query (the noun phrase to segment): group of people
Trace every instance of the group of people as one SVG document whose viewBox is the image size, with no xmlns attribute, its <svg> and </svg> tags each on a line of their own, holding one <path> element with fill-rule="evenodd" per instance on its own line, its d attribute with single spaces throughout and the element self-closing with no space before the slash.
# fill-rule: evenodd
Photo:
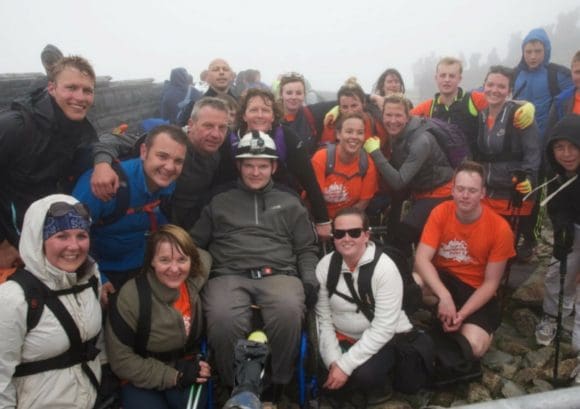
<svg viewBox="0 0 580 409">
<path fill-rule="evenodd" d="M 140 143 L 136 156 L 125 160 L 122 145 L 98 137 L 86 117 L 94 99 L 95 73 L 86 59 L 74 56 L 56 58 L 47 69 L 48 82 L 0 114 L 0 269 L 4 282 L 0 286 L 0 298 L 7 301 L 0 312 L 0 407 L 91 407 L 107 398 L 103 381 L 111 370 L 121 381 L 122 407 L 180 408 L 215 372 L 226 389 L 236 387 L 234 345 L 252 331 L 253 305 L 258 307 L 271 352 L 271 362 L 262 400 L 278 402 L 291 381 L 306 313 L 313 310 L 318 324 L 319 351 L 327 373 L 321 383 L 325 390 L 360 390 L 370 395 L 382 390 L 396 364 L 397 350 L 415 330 L 403 307 L 405 279 L 389 256 L 372 240 L 369 218 L 388 224 L 388 240 L 411 265 L 426 298 L 435 296 L 438 330 L 464 360 L 477 363 L 489 347 L 501 320 L 496 293 L 509 260 L 515 257 L 519 234 L 533 245 L 535 194 L 543 177 L 548 176 L 548 208 L 555 230 L 554 256 L 567 267 L 564 313 L 570 315 L 580 299 L 575 290 L 579 259 L 580 51 L 573 56 L 571 72 L 549 65 L 550 44 L 543 30 L 533 30 L 522 45 L 522 61 L 515 72 L 502 66 L 491 67 L 480 92 L 460 89 L 462 61 L 448 57 L 441 59 L 434 71 L 439 93 L 414 107 L 404 95 L 404 81 L 396 69 L 387 69 L 370 97 L 351 79 L 338 91 L 337 100 L 305 105 L 306 83 L 301 74 L 289 73 L 280 77 L 277 96 L 263 87 L 248 88 L 240 99 L 232 92 L 233 71 L 225 59 L 212 60 L 207 71 L 208 91 L 184 104 L 187 71 L 174 69 L 166 96 L 181 107 L 165 114 L 170 123 L 152 128 Z M 536 332 L 537 343 L 548 344 L 553 338 L 559 270 L 558 263 L 546 273 L 545 315 Z M 464 136 L 467 157 L 455 164 L 439 136 L 454 131 Z M 576 317 L 572 343 L 580 353 L 580 318 Z M 330 243 L 335 250 L 319 259 L 320 242 Z M 200 347 L 203 334 L 213 359 Z M 410 200 L 409 210 L 401 217 L 404 200 Z M 556 84 L 562 92 L 551 96 Z"/>
</svg>

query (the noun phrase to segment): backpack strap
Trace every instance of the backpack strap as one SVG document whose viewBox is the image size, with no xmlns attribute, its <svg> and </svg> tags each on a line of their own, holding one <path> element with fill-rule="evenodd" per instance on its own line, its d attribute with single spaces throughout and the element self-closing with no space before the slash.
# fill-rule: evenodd
<svg viewBox="0 0 580 409">
<path fill-rule="evenodd" d="M 153 358 L 165 362 L 173 361 L 183 357 L 189 352 L 194 350 L 195 342 L 195 331 L 192 329 L 186 343 L 183 347 L 168 351 L 162 352 L 151 352 L 147 350 L 147 344 L 150 336 L 151 324 L 151 301 L 152 297 L 151 288 L 145 274 L 141 274 L 135 278 L 138 293 L 139 305 L 139 309 L 137 323 L 137 329 L 133 330 L 121 316 L 117 307 L 117 301 L 116 297 L 113 299 L 109 309 L 109 322 L 113 331 L 120 342 L 134 349 L 137 354 L 144 358 Z"/>
<path fill-rule="evenodd" d="M 59 298 L 60 295 L 77 294 L 90 287 L 94 288 L 94 281 L 89 280 L 87 283 L 64 290 L 54 291 L 50 289 L 36 277 L 28 271 L 22 269 L 18 276 L 29 276 L 22 281 L 18 277 L 12 278 L 16 273 L 10 278 L 22 284 L 31 285 L 36 288 L 46 307 L 50 309 L 58 320 L 67 335 L 70 345 L 68 350 L 54 357 L 37 361 L 20 363 L 16 368 L 13 376 L 17 377 L 30 375 L 50 370 L 67 368 L 79 364 L 94 387 L 98 389 L 99 383 L 94 373 L 86 363 L 96 358 L 100 351 L 95 345 L 98 335 L 90 340 L 83 342 L 79 330 L 70 313 Z M 30 307 L 33 308 L 34 299 L 27 299 Z M 23 286 L 26 295 L 31 293 Z M 27 316 L 27 326 L 29 320 Z"/>
<path fill-rule="evenodd" d="M 336 288 L 341 271 L 342 263 L 342 256 L 336 251 L 334 251 L 331 256 L 327 278 L 326 285 L 329 299 L 336 292 Z"/>
<path fill-rule="evenodd" d="M 139 318 L 137 322 L 135 345 L 135 351 L 140 355 L 144 357 L 147 353 L 147 348 L 151 327 L 151 288 L 147 278 L 146 274 L 140 274 L 135 279 L 138 293 L 139 303 Z"/>
<path fill-rule="evenodd" d="M 364 178 L 368 170 L 369 165 L 367 153 L 362 149 L 360 149 L 359 156 L 359 171 L 357 174 L 349 176 L 339 172 L 335 172 L 336 150 L 336 143 L 326 143 L 327 153 L 325 171 L 325 178 L 332 174 L 336 174 L 341 176 L 348 180 L 349 180 L 355 177 L 359 177 Z"/>
<path fill-rule="evenodd" d="M 38 324 L 44 308 L 45 298 L 42 287 L 44 284 L 28 271 L 24 269 L 17 269 L 13 274 L 8 277 L 8 280 L 16 281 L 21 287 L 23 289 L 24 295 L 28 305 L 27 318 L 27 332 L 33 329 Z"/>
<path fill-rule="evenodd" d="M 142 212 L 146 213 L 149 219 L 151 232 L 157 231 L 159 224 L 155 210 L 161 204 L 161 200 L 157 199 L 138 207 L 130 207 L 130 188 L 127 175 L 119 161 L 113 161 L 111 165 L 119 177 L 119 186 L 115 198 L 115 208 L 112 213 L 103 217 L 97 221 L 96 226 L 103 226 L 115 223 L 125 216 Z"/>
<path fill-rule="evenodd" d="M 558 80 L 558 73 L 560 72 L 565 75 L 570 76 L 571 74 L 570 70 L 566 67 L 555 63 L 550 62 L 547 66 L 548 76 L 548 84 L 550 92 L 552 99 L 556 96 L 561 93 L 561 89 Z"/>
</svg>

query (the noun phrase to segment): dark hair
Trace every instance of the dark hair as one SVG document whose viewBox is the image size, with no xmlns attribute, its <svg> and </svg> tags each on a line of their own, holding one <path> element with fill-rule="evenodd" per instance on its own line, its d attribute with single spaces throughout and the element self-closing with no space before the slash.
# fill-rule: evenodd
<svg viewBox="0 0 580 409">
<path fill-rule="evenodd" d="M 247 124 L 243 118 L 244 116 L 250 100 L 255 97 L 260 97 L 266 104 L 271 106 L 273 111 L 274 117 L 272 127 L 272 129 L 281 121 L 282 115 L 279 105 L 276 103 L 275 98 L 272 92 L 268 90 L 256 88 L 247 89 L 247 93 L 242 97 L 236 119 L 237 126 L 242 136 L 247 132 Z"/>
<path fill-rule="evenodd" d="M 188 142 L 187 136 L 184 131 L 180 128 L 174 125 L 159 125 L 150 131 L 145 138 L 144 143 L 147 148 L 150 148 L 153 144 L 158 135 L 163 133 L 167 134 L 170 138 L 179 144 L 186 146 Z"/>
<path fill-rule="evenodd" d="M 361 86 L 357 82 L 356 78 L 352 77 L 351 76 L 339 90 L 337 94 L 337 98 L 339 101 L 341 97 L 346 96 L 356 98 L 358 98 L 363 106 L 364 107 L 366 99 L 366 96 Z"/>
<path fill-rule="evenodd" d="M 454 183 L 456 177 L 459 172 L 476 173 L 482 178 L 482 184 L 485 188 L 485 180 L 486 182 L 485 174 L 485 170 L 483 166 L 479 163 L 474 161 L 469 160 L 465 160 L 459 164 L 455 170 L 453 178 Z"/>
<path fill-rule="evenodd" d="M 572 59 L 571 64 L 572 65 L 577 62 L 580 62 L 580 50 L 578 50 L 574 55 Z"/>
<path fill-rule="evenodd" d="M 508 87 L 510 91 L 513 89 L 514 77 L 514 70 L 508 67 L 500 65 L 495 65 L 490 67 L 488 72 L 485 77 L 484 82 L 484 84 L 487 80 L 490 74 L 499 74 L 507 78 L 508 80 Z"/>
<path fill-rule="evenodd" d="M 184 255 L 189 257 L 191 261 L 190 271 L 190 275 L 196 276 L 201 274 L 201 262 L 197 248 L 189 234 L 185 230 L 178 226 L 170 224 L 162 226 L 150 236 L 147 242 L 143 265 L 143 271 L 146 272 L 152 270 L 151 263 L 161 243 L 167 243 L 176 248 Z"/>
<path fill-rule="evenodd" d="M 62 57 L 56 61 L 53 66 L 48 69 L 48 81 L 55 82 L 58 76 L 67 68 L 74 68 L 86 75 L 94 82 L 96 81 L 96 76 L 93 68 L 89 62 L 85 58 L 78 56 L 72 56 Z"/>
<path fill-rule="evenodd" d="M 365 123 L 365 118 L 363 114 L 361 113 L 355 112 L 351 112 L 353 113 L 339 115 L 339 116 L 335 124 L 335 129 L 337 130 L 341 130 L 343 125 L 346 120 L 354 118 L 359 119 L 363 122 L 363 126 Z"/>
<path fill-rule="evenodd" d="M 360 217 L 362 221 L 363 225 L 362 226 L 364 231 L 369 231 L 369 220 L 364 210 L 362 210 L 356 207 L 347 207 L 339 210 L 336 214 L 333 220 L 333 229 L 334 227 L 334 221 L 338 218 L 342 216 L 351 215 L 355 215 Z"/>
<path fill-rule="evenodd" d="M 401 93 L 405 94 L 405 87 L 403 79 L 399 71 L 393 68 L 388 68 L 380 75 L 374 87 L 374 92 L 382 96 L 385 96 L 384 88 L 384 84 L 386 80 L 387 76 L 391 75 L 397 77 L 401 85 Z"/>
</svg>

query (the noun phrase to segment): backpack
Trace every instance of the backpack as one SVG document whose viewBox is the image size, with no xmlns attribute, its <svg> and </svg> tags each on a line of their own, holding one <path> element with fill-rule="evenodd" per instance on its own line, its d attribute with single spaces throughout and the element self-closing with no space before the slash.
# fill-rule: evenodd
<svg viewBox="0 0 580 409">
<path fill-rule="evenodd" d="M 184 357 L 186 353 L 192 351 L 195 344 L 195 332 L 192 327 L 186 343 L 182 348 L 178 348 L 174 350 L 162 352 L 151 352 L 147 350 L 147 345 L 149 340 L 151 328 L 151 315 L 152 311 L 151 306 L 152 295 L 151 288 L 146 275 L 142 273 L 135 277 L 135 281 L 138 295 L 139 307 L 137 322 L 137 328 L 134 330 L 129 326 L 119 313 L 117 306 L 117 293 L 112 296 L 108 311 L 110 325 L 117 338 L 124 344 L 130 347 L 139 355 L 144 358 L 154 358 L 164 362 L 170 362 Z"/>
<path fill-rule="evenodd" d="M 562 65 L 550 62 L 546 67 L 547 69 L 547 75 L 549 91 L 552 98 L 553 98 L 562 92 L 560 88 L 557 76 L 559 72 L 567 76 L 571 76 L 571 72 L 570 69 Z M 512 99 L 517 99 L 519 95 L 527 85 L 527 80 L 513 93 Z M 513 78 L 515 80 L 521 71 L 519 64 L 514 70 Z"/>
<path fill-rule="evenodd" d="M 367 172 L 369 164 L 368 161 L 368 157 L 366 153 L 363 149 L 360 149 L 359 158 L 359 170 L 357 174 L 350 176 L 345 175 L 341 173 L 335 171 L 336 149 L 336 143 L 327 143 L 327 154 L 325 172 L 325 177 L 327 177 L 331 174 L 336 174 L 341 176 L 347 179 L 351 179 L 357 177 L 364 178 Z"/>
<path fill-rule="evenodd" d="M 337 251 L 333 251 L 330 262 L 326 285 L 329 298 L 334 294 L 349 302 L 356 304 L 358 308 L 370 322 L 374 318 L 375 300 L 372 291 L 371 283 L 374 270 L 382 254 L 386 254 L 396 265 L 403 280 L 403 310 L 409 314 L 413 313 L 418 307 L 421 302 L 421 291 L 418 285 L 414 281 L 412 277 L 412 270 L 404 254 L 397 248 L 389 245 L 379 246 L 377 244 L 372 262 L 362 265 L 359 270 L 358 283 L 358 295 L 348 283 L 351 296 L 338 292 L 336 288 L 341 272 L 343 258 Z"/>
<path fill-rule="evenodd" d="M 138 158 L 140 154 L 140 147 L 147 137 L 147 133 L 138 134 L 126 132 L 114 132 L 104 134 L 100 136 L 101 141 L 109 142 L 111 138 L 114 138 L 119 149 L 119 157 L 111 163 L 111 166 L 117 174 L 119 178 L 119 187 L 115 196 L 115 208 L 112 213 L 103 217 L 95 222 L 95 226 L 102 226 L 112 224 L 116 222 L 126 215 L 142 212 L 146 212 L 149 217 L 151 225 L 151 231 L 156 231 L 158 227 L 158 222 L 154 210 L 162 204 L 162 199 L 157 199 L 140 207 L 130 208 L 130 187 L 127 176 L 120 163 L 121 161 Z M 164 205 L 166 205 L 164 197 Z"/>
<path fill-rule="evenodd" d="M 437 118 L 421 118 L 422 126 L 422 130 L 426 131 L 433 135 L 447 159 L 451 167 L 455 169 L 468 155 L 469 153 L 468 143 L 464 133 L 458 125 L 441 120 Z"/>
<path fill-rule="evenodd" d="M 11 280 L 19 284 L 23 291 L 28 307 L 26 322 L 26 329 L 27 333 L 36 327 L 41 317 L 45 306 L 51 310 L 65 331 L 70 343 L 69 349 L 54 357 L 30 362 L 24 362 L 17 365 L 13 377 L 26 376 L 55 369 L 61 369 L 80 364 L 94 387 L 98 390 L 99 382 L 95 375 L 86 363 L 95 359 L 100 351 L 96 346 L 97 336 L 87 341 L 83 342 L 78 328 L 71 315 L 59 298 L 60 295 L 71 294 L 77 294 L 91 287 L 97 300 L 99 299 L 97 277 L 93 275 L 87 283 L 62 290 L 52 290 L 30 272 L 24 269 L 18 269 L 4 279 Z"/>
</svg>

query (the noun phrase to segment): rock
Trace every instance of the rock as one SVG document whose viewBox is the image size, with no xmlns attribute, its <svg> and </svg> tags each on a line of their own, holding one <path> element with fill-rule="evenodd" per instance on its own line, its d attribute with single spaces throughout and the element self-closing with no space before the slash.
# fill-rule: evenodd
<svg viewBox="0 0 580 409">
<path fill-rule="evenodd" d="M 413 409 L 413 405 L 412 407 L 408 402 L 395 400 L 392 400 L 385 403 L 380 404 L 376 405 L 370 405 L 366 406 L 369 408 L 376 409 Z"/>
<path fill-rule="evenodd" d="M 469 403 L 473 403 L 486 401 L 493 400 L 489 390 L 486 387 L 479 383 L 473 382 L 468 385 L 467 394 L 467 400 Z"/>
<path fill-rule="evenodd" d="M 518 371 L 520 368 L 521 358 L 518 357 L 518 359 L 515 359 L 513 363 L 506 363 L 501 366 L 500 371 L 499 371 L 501 376 L 508 379 L 513 379 L 515 375 Z"/>
<path fill-rule="evenodd" d="M 484 370 L 481 383 L 488 389 L 492 396 L 497 396 L 500 392 L 503 385 L 503 380 L 500 376 L 493 372 L 488 370 Z"/>
<path fill-rule="evenodd" d="M 445 390 L 443 391 L 439 391 L 434 394 L 430 402 L 431 405 L 446 407 L 449 407 L 453 402 L 456 398 L 456 396 L 451 391 L 447 391 Z"/>
<path fill-rule="evenodd" d="M 513 378 L 513 381 L 521 385 L 526 385 L 530 383 L 539 377 L 542 370 L 541 368 L 523 368 L 517 372 Z"/>
<path fill-rule="evenodd" d="M 540 262 L 540 264 L 525 282 L 514 291 L 511 298 L 525 305 L 541 305 L 544 296 L 543 283 L 543 272 L 545 271 L 545 267 Z"/>
<path fill-rule="evenodd" d="M 520 386 L 513 382 L 508 380 L 509 381 L 506 381 L 502 389 L 502 393 L 505 398 L 509 398 L 519 396 L 525 395 L 526 391 Z"/>
<path fill-rule="evenodd" d="M 551 360 L 554 355 L 554 347 L 543 347 L 537 350 L 529 352 L 525 357 L 526 365 L 535 368 L 543 367 L 547 362 Z"/>
<path fill-rule="evenodd" d="M 533 385 L 532 387 L 528 389 L 528 393 L 538 393 L 550 391 L 554 389 L 552 385 L 548 382 L 540 379 L 536 379 L 533 381 Z"/>
<path fill-rule="evenodd" d="M 521 308 L 523 309 L 518 309 L 513 312 L 512 316 L 514 323 L 514 327 L 523 335 L 527 337 L 533 337 L 535 333 L 535 328 L 539 321 L 539 319 L 530 309 L 526 308 Z"/>
<path fill-rule="evenodd" d="M 526 344 L 526 340 L 517 339 L 510 337 L 503 337 L 498 340 L 496 344 L 497 348 L 511 355 L 524 355 L 530 352 L 532 350 Z"/>
<path fill-rule="evenodd" d="M 482 363 L 487 367 L 493 370 L 499 371 L 504 364 L 509 364 L 514 363 L 515 360 L 513 356 L 497 349 L 490 349 L 484 356 L 482 359 Z"/>
<path fill-rule="evenodd" d="M 559 362 L 558 373 L 558 380 L 566 380 L 571 378 L 571 374 L 578 364 L 577 359 L 573 358 L 571 359 L 567 359 Z M 553 382 L 553 361 L 540 373 L 540 378 L 549 382 Z"/>
</svg>

